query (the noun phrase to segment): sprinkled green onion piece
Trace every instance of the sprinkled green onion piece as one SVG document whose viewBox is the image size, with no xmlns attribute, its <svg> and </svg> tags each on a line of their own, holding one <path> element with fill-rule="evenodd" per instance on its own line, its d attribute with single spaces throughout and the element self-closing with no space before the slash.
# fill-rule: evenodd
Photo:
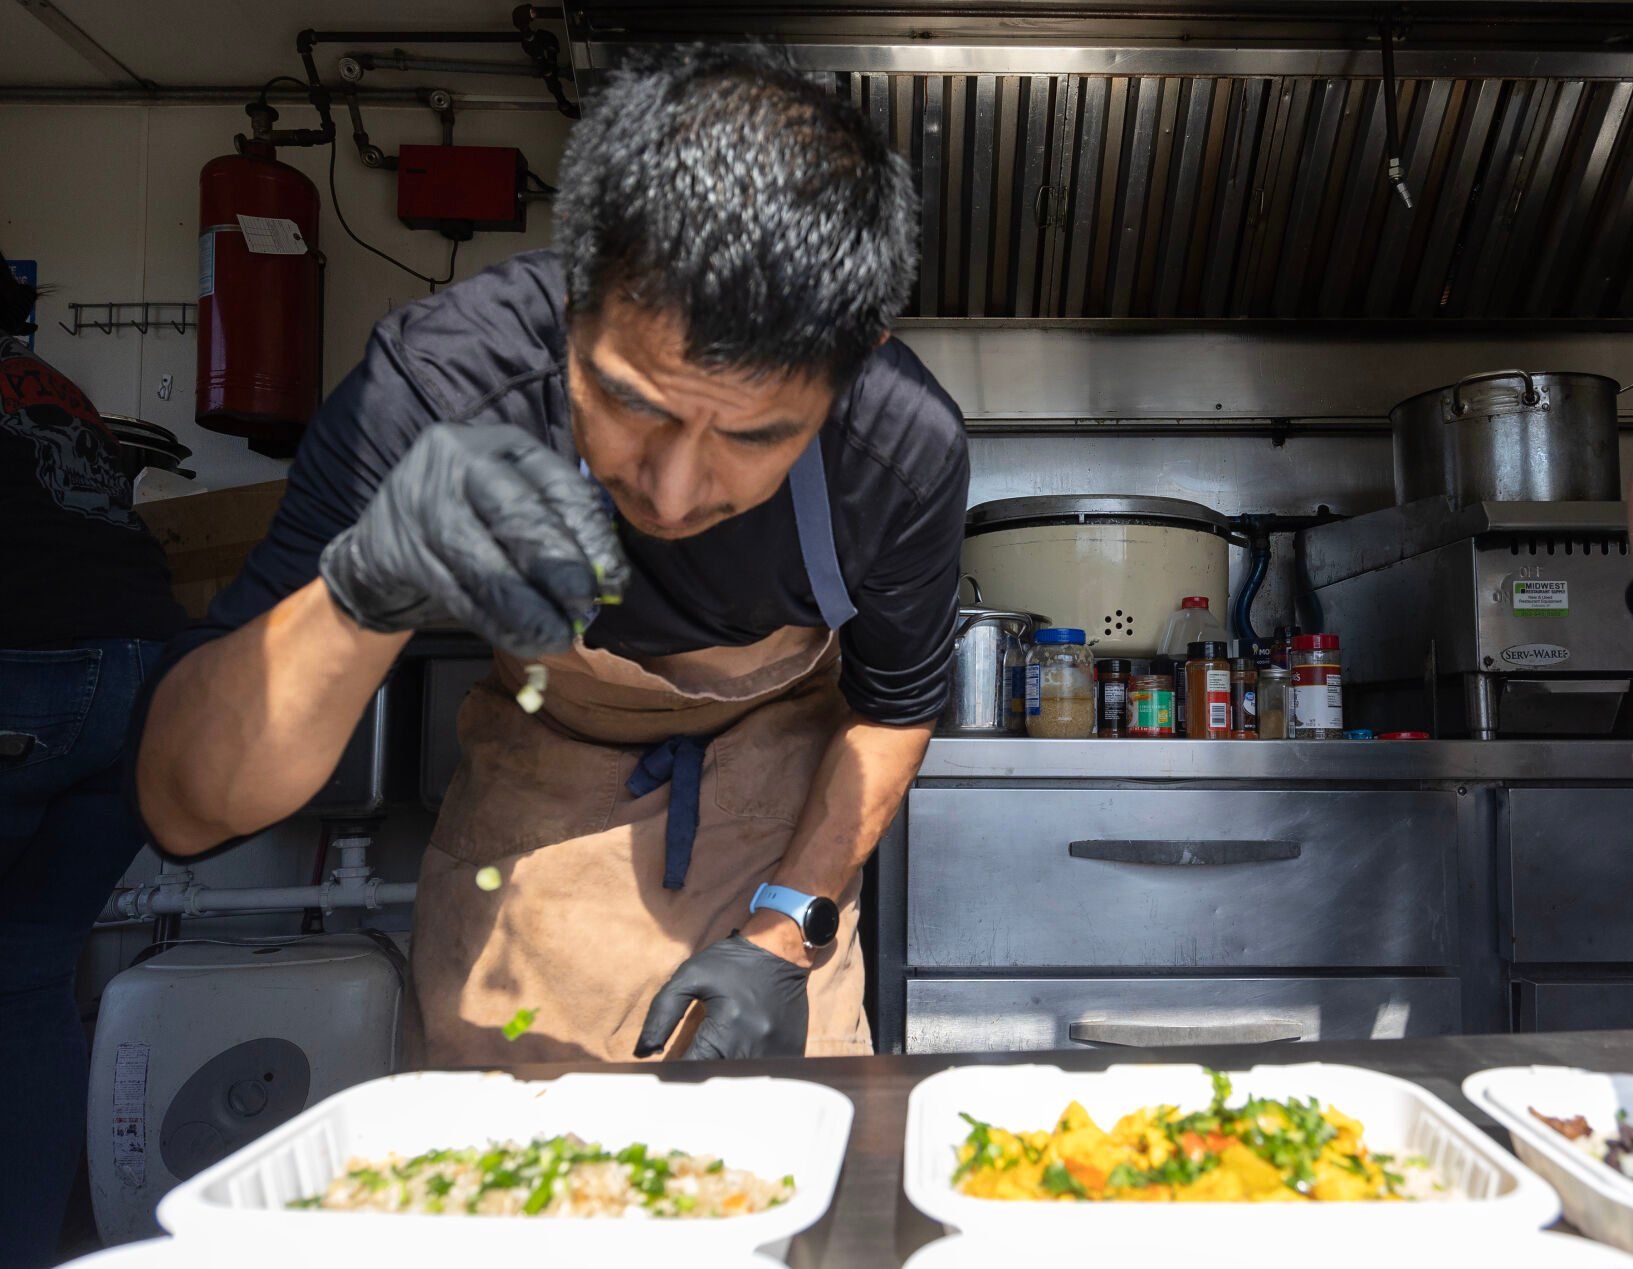
<svg viewBox="0 0 1633 1269">
<path fill-rule="evenodd" d="M 475 883 L 480 890 L 487 892 L 493 892 L 500 888 L 502 881 L 501 875 L 498 869 L 492 866 L 486 866 L 478 870 L 475 876 Z"/>
<path fill-rule="evenodd" d="M 545 666 L 536 663 L 525 665 L 526 684 L 516 693 L 516 701 L 524 711 L 530 714 L 537 713 L 543 706 L 548 674 Z"/>
<path fill-rule="evenodd" d="M 533 1027 L 536 1016 L 536 1009 L 520 1009 L 502 1026 L 502 1033 L 508 1041 L 514 1041 Z"/>
</svg>

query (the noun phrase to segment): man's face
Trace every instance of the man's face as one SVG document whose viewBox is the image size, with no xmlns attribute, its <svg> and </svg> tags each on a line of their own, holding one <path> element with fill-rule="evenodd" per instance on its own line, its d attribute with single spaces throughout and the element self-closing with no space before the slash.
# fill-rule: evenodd
<svg viewBox="0 0 1633 1269">
<path fill-rule="evenodd" d="M 686 359 L 684 331 L 677 322 L 616 299 L 608 299 L 594 318 L 574 323 L 569 339 L 569 383 L 574 439 L 579 452 L 630 525 L 646 536 L 668 540 L 693 536 L 772 497 L 829 412 L 834 391 L 825 376 L 751 376 L 738 371 L 701 369 Z"/>
</svg>

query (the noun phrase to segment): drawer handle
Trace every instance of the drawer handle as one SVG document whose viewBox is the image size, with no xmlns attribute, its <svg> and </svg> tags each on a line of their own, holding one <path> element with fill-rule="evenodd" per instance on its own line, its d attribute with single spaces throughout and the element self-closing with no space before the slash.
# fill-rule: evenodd
<svg viewBox="0 0 1633 1269">
<path fill-rule="evenodd" d="M 1143 840 L 1096 840 L 1070 842 L 1068 854 L 1077 859 L 1164 866 L 1207 866 L 1292 860 L 1301 857 L 1301 842 L 1286 840 L 1205 840 L 1183 841 Z"/>
<path fill-rule="evenodd" d="M 1301 1041 L 1307 1036 L 1304 1027 L 1295 1019 L 1264 1019 L 1250 1021 L 1193 1025 L 1171 1024 L 1123 1023 L 1103 1021 L 1086 1021 L 1071 1024 L 1068 1029 L 1069 1038 L 1074 1043 L 1111 1047 L 1165 1047 L 1191 1045 L 1272 1043 Z"/>
</svg>

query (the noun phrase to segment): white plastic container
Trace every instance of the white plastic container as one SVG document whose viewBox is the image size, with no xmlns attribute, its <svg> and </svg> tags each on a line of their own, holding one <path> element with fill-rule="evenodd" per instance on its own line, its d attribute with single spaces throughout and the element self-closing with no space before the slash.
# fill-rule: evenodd
<svg viewBox="0 0 1633 1269">
<path fill-rule="evenodd" d="M 819 1084 L 772 1078 L 714 1078 L 696 1084 L 660 1081 L 655 1075 L 569 1074 L 549 1082 L 522 1082 L 501 1074 L 424 1072 L 378 1079 L 333 1096 L 178 1187 L 159 1204 L 158 1220 L 185 1247 L 200 1242 L 232 1248 L 234 1265 L 349 1264 L 538 1265 L 563 1252 L 577 1264 L 743 1264 L 758 1248 L 780 1258 L 793 1235 L 819 1220 L 828 1208 L 846 1148 L 854 1108 L 846 1096 Z M 787 1203 L 762 1213 L 711 1220 L 603 1220 L 286 1210 L 288 1201 L 321 1193 L 349 1160 L 570 1133 L 615 1149 L 640 1141 L 657 1151 L 707 1152 L 768 1179 L 793 1174 L 797 1190 Z"/>
<path fill-rule="evenodd" d="M 1048 1127 L 1074 1098 L 1104 1127 L 1138 1107 L 1167 1103 L 1186 1111 L 1204 1108 L 1211 1098 L 1211 1081 L 1201 1065 L 1125 1065 L 1094 1073 L 1071 1073 L 1050 1065 L 957 1067 L 927 1078 L 915 1088 L 909 1099 L 904 1182 L 908 1199 L 928 1216 L 966 1234 L 1088 1248 L 1105 1241 L 1192 1241 L 1200 1247 L 1270 1246 L 1269 1238 L 1318 1238 L 1325 1249 L 1333 1239 L 1364 1238 L 1369 1245 L 1420 1240 L 1443 1231 L 1468 1239 L 1501 1231 L 1535 1231 L 1558 1217 L 1559 1199 L 1547 1185 L 1444 1103 L 1408 1081 L 1361 1068 L 1315 1062 L 1231 1071 L 1235 1102 L 1248 1094 L 1278 1099 L 1313 1096 L 1362 1122 L 1368 1147 L 1379 1152 L 1425 1156 L 1450 1193 L 1444 1201 L 1384 1203 L 1038 1203 L 986 1200 L 963 1195 L 951 1185 L 956 1150 L 969 1131 L 959 1112 L 1013 1130 Z"/>
<path fill-rule="evenodd" d="M 1212 612 L 1207 596 L 1191 596 L 1184 599 L 1179 607 L 1167 617 L 1158 646 L 1158 656 L 1186 658 L 1190 643 L 1209 641 L 1228 642 L 1229 637 L 1223 625 Z"/>
<path fill-rule="evenodd" d="M 1465 1096 L 1509 1131 L 1518 1156 L 1558 1190 L 1567 1220 L 1582 1232 L 1627 1251 L 1633 1251 L 1633 1181 L 1582 1151 L 1530 1113 L 1531 1108 L 1560 1119 L 1582 1114 L 1594 1129 L 1610 1137 L 1616 1136 L 1618 1110 L 1633 1114 L 1633 1075 L 1599 1073 L 1556 1065 L 1489 1069 L 1472 1074 L 1462 1085 Z"/>
<path fill-rule="evenodd" d="M 216 1269 L 239 1262 L 240 1254 L 236 1245 L 197 1244 L 197 1239 L 184 1243 L 172 1237 L 161 1237 L 104 1250 L 64 1263 L 61 1269 Z M 742 1258 L 715 1262 L 709 1269 L 783 1269 L 782 1263 L 755 1253 Z M 414 1269 L 431 1262 L 418 1259 L 396 1261 L 393 1269 Z M 325 1265 L 332 1263 L 325 1260 L 315 1263 Z"/>
<path fill-rule="evenodd" d="M 1210 1269 L 1253 1269 L 1305 1259 L 1325 1269 L 1448 1269 L 1466 1264 L 1483 1269 L 1633 1269 L 1633 1258 L 1578 1236 L 1543 1232 L 1518 1234 L 1471 1243 L 1461 1234 L 1428 1237 L 1405 1248 L 1391 1248 L 1385 1262 L 1371 1245 L 1322 1244 L 1318 1253 L 1302 1257 L 1265 1247 L 1209 1246 L 1200 1261 Z M 1012 1263 L 1016 1248 L 1004 1242 L 956 1235 L 925 1245 L 908 1260 L 903 1269 L 990 1269 Z M 1199 1263 L 1196 1247 L 1158 1237 L 1150 1241 L 1095 1245 L 1093 1264 L 1105 1266 L 1179 1266 Z M 1026 1259 L 1040 1264 L 1073 1264 L 1071 1247 L 1062 1249 L 1059 1258 L 1039 1254 L 1039 1246 L 1028 1246 Z"/>
</svg>

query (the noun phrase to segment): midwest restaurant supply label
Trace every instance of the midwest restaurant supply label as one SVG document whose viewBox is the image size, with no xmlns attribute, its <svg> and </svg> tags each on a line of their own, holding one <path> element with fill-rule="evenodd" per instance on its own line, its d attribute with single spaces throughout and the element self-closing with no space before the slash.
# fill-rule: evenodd
<svg viewBox="0 0 1633 1269">
<path fill-rule="evenodd" d="M 1569 612 L 1568 583 L 1563 581 L 1529 580 L 1515 580 L 1513 584 L 1513 610 L 1515 615 L 1521 617 L 1567 617 Z"/>
</svg>

